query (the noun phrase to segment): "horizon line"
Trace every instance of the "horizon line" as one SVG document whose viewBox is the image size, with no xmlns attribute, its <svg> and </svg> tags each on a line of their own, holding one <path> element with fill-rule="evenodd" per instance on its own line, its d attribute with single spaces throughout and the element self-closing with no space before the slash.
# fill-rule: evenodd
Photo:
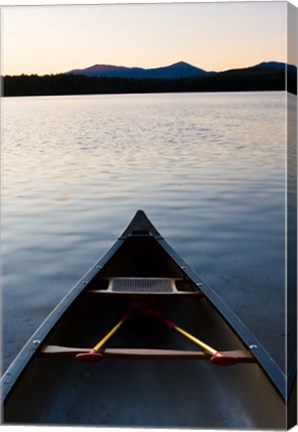
<svg viewBox="0 0 298 432">
<path fill-rule="evenodd" d="M 3 74 L 1 71 L 1 76 L 11 76 L 34 75 L 41 76 L 54 75 L 69 74 L 73 71 L 84 70 L 91 68 L 95 66 L 106 66 L 111 67 L 132 69 L 136 68 L 144 70 L 152 70 L 156 69 L 169 67 L 180 64 L 185 64 L 195 68 L 203 70 L 205 72 L 212 73 L 221 73 L 230 71 L 235 70 L 248 69 L 260 65 L 264 63 L 271 63 L 284 64 L 285 66 L 289 66 L 297 68 L 297 65 L 288 63 L 284 61 L 272 60 L 264 60 L 255 64 L 246 66 L 236 67 L 232 67 L 227 69 L 221 70 L 212 70 L 210 71 L 202 68 L 202 67 L 197 66 L 185 61 L 181 60 L 167 65 L 162 66 L 152 67 L 132 66 L 119 65 L 115 64 L 101 63 L 95 63 L 90 66 L 80 68 L 82 67 L 75 68 L 65 72 L 49 72 L 42 74 L 37 73 L 33 72 L 22 72 L 17 74 L 7 73 Z"/>
</svg>

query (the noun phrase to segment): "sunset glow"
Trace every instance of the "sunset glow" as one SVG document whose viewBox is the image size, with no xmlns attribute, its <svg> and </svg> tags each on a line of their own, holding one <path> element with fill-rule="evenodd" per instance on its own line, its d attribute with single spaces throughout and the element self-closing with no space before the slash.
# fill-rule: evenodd
<svg viewBox="0 0 298 432">
<path fill-rule="evenodd" d="M 264 61 L 288 61 L 287 56 L 286 26 L 287 20 L 287 4 L 283 2 L 233 2 L 231 3 L 200 3 L 91 5 L 41 6 L 3 6 L 2 11 L 2 69 L 1 74 L 47 74 L 65 72 L 77 68 L 85 68 L 96 63 L 151 68 L 169 65 L 181 60 L 208 71 L 220 71 L 251 66 Z"/>
</svg>

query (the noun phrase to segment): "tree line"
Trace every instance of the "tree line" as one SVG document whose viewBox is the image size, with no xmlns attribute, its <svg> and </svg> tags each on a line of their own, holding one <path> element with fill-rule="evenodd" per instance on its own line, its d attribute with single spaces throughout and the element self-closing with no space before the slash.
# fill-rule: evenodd
<svg viewBox="0 0 298 432">
<path fill-rule="evenodd" d="M 23 96 L 56 95 L 97 94 L 142 93 L 181 92 L 223 92 L 246 91 L 287 91 L 297 95 L 297 73 L 289 70 L 286 77 L 285 70 L 263 69 L 252 68 L 252 69 L 229 71 L 216 74 L 211 76 L 176 79 L 151 79 L 147 78 L 143 79 L 121 78 L 88 77 L 83 75 L 61 74 L 38 76 L 40 75 L 21 75 L 15 76 L 7 75 L 2 78 L 2 92 L 3 96 Z"/>
</svg>

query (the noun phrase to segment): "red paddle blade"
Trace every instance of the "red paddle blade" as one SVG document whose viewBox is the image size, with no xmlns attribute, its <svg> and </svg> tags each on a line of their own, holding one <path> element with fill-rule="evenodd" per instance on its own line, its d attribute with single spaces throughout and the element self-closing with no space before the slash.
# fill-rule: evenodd
<svg viewBox="0 0 298 432">
<path fill-rule="evenodd" d="M 233 365 L 238 363 L 238 358 L 233 356 L 225 355 L 219 352 L 218 352 L 210 358 L 210 360 L 213 364 L 222 366 L 226 366 Z"/>
<path fill-rule="evenodd" d="M 94 350 L 89 351 L 91 352 L 77 354 L 75 357 L 77 361 L 89 363 L 97 362 L 102 360 L 104 356 L 103 355 L 103 354 Z"/>
</svg>

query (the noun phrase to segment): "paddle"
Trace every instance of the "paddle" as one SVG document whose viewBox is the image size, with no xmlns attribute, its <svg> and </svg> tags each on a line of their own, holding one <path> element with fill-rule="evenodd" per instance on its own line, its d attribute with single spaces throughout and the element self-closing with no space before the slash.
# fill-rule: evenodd
<svg viewBox="0 0 298 432">
<path fill-rule="evenodd" d="M 130 316 L 132 312 L 132 309 L 127 312 L 117 324 L 87 353 L 80 353 L 75 356 L 76 360 L 80 361 L 81 362 L 96 362 L 102 360 L 104 356 L 103 355 L 100 351 L 106 343 L 116 332 L 122 325 Z"/>
<path fill-rule="evenodd" d="M 224 354 L 216 350 L 205 343 L 184 330 L 171 321 L 166 318 L 162 316 L 160 312 L 152 308 L 147 308 L 144 313 L 150 316 L 153 316 L 163 322 L 167 327 L 172 329 L 178 332 L 198 346 L 203 349 L 206 353 L 210 355 L 210 360 L 213 364 L 225 366 L 226 365 L 232 365 L 238 363 L 238 358 L 234 356 Z"/>
</svg>

